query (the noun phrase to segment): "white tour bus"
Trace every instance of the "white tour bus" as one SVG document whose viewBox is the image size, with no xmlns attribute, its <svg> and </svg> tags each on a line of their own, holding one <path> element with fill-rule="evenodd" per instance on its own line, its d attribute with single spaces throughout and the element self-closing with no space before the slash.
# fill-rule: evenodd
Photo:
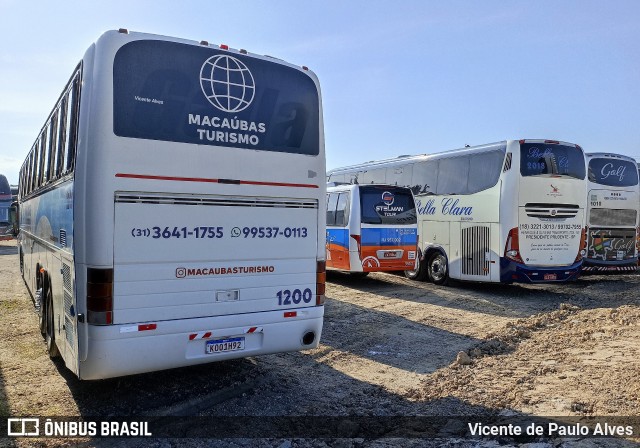
<svg viewBox="0 0 640 448">
<path fill-rule="evenodd" d="M 40 325 L 51 356 L 61 355 L 67 367 L 82 379 L 97 379 L 270 353 L 317 347 L 322 331 L 325 269 L 325 160 L 321 101 L 317 77 L 310 70 L 277 59 L 200 42 L 120 30 L 106 32 L 88 49 L 59 98 L 20 170 L 20 224 L 19 255 L 22 274 L 41 316 Z"/>
<path fill-rule="evenodd" d="M 548 140 L 511 140 L 428 155 L 402 156 L 394 159 L 337 169 L 328 172 L 328 181 L 364 184 L 383 183 L 411 187 L 416 199 L 420 253 L 416 270 L 406 273 L 409 278 L 422 279 L 428 278 L 436 284 L 445 284 L 449 278 L 483 282 L 543 282 L 572 280 L 579 275 L 585 243 L 584 218 L 586 196 L 585 159 L 582 149 L 574 144 Z"/>
<path fill-rule="evenodd" d="M 411 190 L 405 187 L 386 185 L 345 185 L 327 187 L 327 236 L 326 240 L 327 254 L 327 269 L 347 271 L 355 275 L 365 276 L 372 272 L 404 271 L 415 267 L 417 248 L 417 232 L 415 204 Z"/>
<path fill-rule="evenodd" d="M 638 209 L 640 198 L 638 170 L 634 159 L 626 156 L 608 153 L 586 153 L 588 168 L 587 226 L 587 254 L 584 261 L 583 270 L 588 272 L 625 271 L 633 271 L 637 270 L 638 252 L 637 244 L 638 232 Z"/>
</svg>

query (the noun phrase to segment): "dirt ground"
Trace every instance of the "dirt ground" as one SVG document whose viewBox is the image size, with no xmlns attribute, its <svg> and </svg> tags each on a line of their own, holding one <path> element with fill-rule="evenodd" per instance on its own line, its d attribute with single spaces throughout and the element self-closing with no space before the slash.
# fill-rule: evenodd
<svg viewBox="0 0 640 448">
<path fill-rule="evenodd" d="M 13 241 L 0 242 L 0 417 L 27 416 L 89 416 L 106 418 L 116 416 L 192 416 L 204 421 L 221 416 L 362 416 L 375 418 L 401 416 L 466 416 L 480 420 L 496 416 L 555 417 L 626 416 L 640 420 L 640 320 L 639 275 L 589 276 L 570 284 L 544 285 L 490 285 L 455 283 L 447 287 L 415 282 L 393 274 L 373 274 L 363 280 L 332 272 L 328 277 L 324 328 L 320 347 L 314 350 L 252 358 L 101 381 L 80 382 L 58 361 L 50 361 L 37 327 L 37 318 L 29 295 L 19 274 L 17 250 Z M 431 438 L 402 438 L 392 432 L 383 436 L 346 438 L 198 439 L 0 439 L 0 446 L 260 446 L 289 447 L 515 446 L 520 443 L 531 448 L 589 446 L 635 446 L 638 440 L 559 437 L 520 442 L 507 438 L 464 439 L 448 436 L 446 431 Z"/>
</svg>

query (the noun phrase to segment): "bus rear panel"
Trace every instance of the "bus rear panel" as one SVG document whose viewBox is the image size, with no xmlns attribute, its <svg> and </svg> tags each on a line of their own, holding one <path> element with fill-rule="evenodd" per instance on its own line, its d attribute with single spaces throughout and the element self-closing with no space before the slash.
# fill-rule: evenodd
<svg viewBox="0 0 640 448">
<path fill-rule="evenodd" d="M 353 185 L 341 187 L 328 187 L 327 214 L 327 268 L 359 273 L 401 271 L 414 268 L 417 254 L 417 230 L 415 205 L 412 193 L 408 188 L 386 185 Z"/>
</svg>

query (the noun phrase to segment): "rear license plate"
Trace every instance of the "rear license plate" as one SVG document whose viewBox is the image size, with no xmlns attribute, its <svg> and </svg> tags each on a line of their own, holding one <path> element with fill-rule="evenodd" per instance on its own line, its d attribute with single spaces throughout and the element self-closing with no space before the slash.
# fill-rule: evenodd
<svg viewBox="0 0 640 448">
<path fill-rule="evenodd" d="M 245 346 L 245 337 L 237 337 L 233 338 L 212 340 L 206 342 L 205 353 L 209 354 L 229 352 L 236 351 L 244 350 Z"/>
<path fill-rule="evenodd" d="M 544 280 L 557 280 L 557 274 L 553 273 L 555 274 L 544 274 Z"/>
</svg>

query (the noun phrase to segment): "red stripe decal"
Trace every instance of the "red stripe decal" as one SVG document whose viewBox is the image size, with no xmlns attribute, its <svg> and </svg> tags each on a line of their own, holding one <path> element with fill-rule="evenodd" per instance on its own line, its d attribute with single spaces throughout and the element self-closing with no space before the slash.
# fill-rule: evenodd
<svg viewBox="0 0 640 448">
<path fill-rule="evenodd" d="M 294 317 L 298 316 L 297 315 L 297 312 L 293 311 L 295 312 L 285 312 L 284 315 L 285 318 Z"/>
<path fill-rule="evenodd" d="M 204 178 L 178 177 L 164 176 L 148 175 L 124 173 L 117 173 L 114 177 L 123 178 L 143 179 L 150 180 L 179 181 L 188 182 L 220 183 L 220 179 Z M 237 184 L 246 185 L 273 186 L 290 187 L 313 188 L 319 188 L 319 185 L 307 184 L 271 182 L 263 182 L 255 181 L 239 180 Z"/>
<path fill-rule="evenodd" d="M 251 327 L 248 331 L 248 333 L 252 333 L 256 331 L 257 327 Z"/>
<path fill-rule="evenodd" d="M 194 340 L 197 335 L 198 334 L 193 334 L 189 335 L 189 340 Z"/>
<path fill-rule="evenodd" d="M 211 332 L 207 332 L 201 337 L 204 338 L 209 338 L 211 336 Z"/>
</svg>

